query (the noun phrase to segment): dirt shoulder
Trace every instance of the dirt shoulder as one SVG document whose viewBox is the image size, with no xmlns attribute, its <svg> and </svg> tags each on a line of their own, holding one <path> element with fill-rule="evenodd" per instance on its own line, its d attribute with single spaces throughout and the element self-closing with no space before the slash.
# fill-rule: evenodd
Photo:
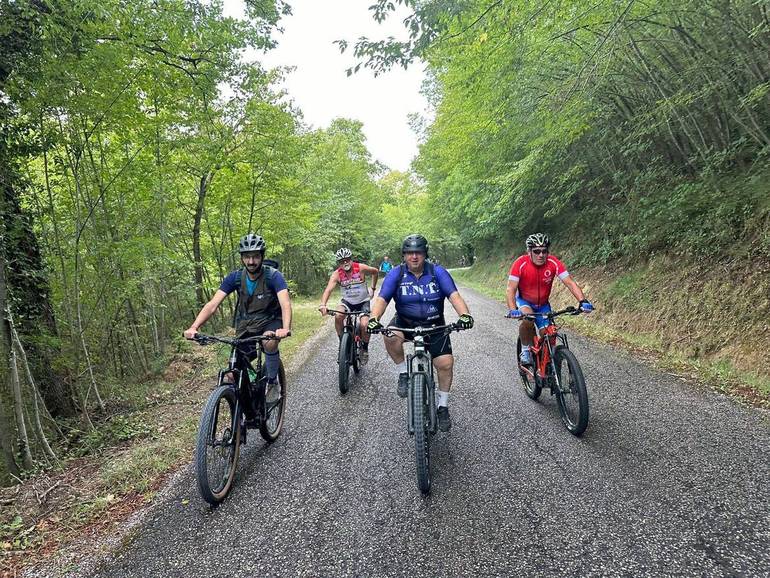
<svg viewBox="0 0 770 578">
<path fill-rule="evenodd" d="M 67 461 L 60 470 L 43 472 L 13 487 L 0 489 L 0 578 L 21 576 L 69 576 L 86 571 L 121 543 L 139 523 L 151 506 L 172 490 L 174 480 L 190 464 L 200 411 L 211 389 L 212 379 L 227 353 L 216 348 L 192 347 L 174 355 L 143 408 L 127 415 L 125 423 L 139 431 L 131 440 L 116 446 L 102 448 L 99 453 Z M 289 378 L 304 362 L 316 342 L 333 329 L 331 324 L 305 305 L 304 322 L 296 323 L 292 340 L 281 350 Z"/>
</svg>

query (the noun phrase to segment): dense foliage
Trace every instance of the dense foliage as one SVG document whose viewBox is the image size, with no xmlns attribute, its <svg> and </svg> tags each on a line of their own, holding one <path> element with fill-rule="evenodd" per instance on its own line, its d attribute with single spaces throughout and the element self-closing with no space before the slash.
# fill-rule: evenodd
<svg viewBox="0 0 770 578">
<path fill-rule="evenodd" d="M 409 34 L 405 42 L 358 40 L 354 49 L 362 64 L 379 71 L 395 64 L 408 65 L 420 56 L 427 64 L 431 79 L 427 91 L 436 105 L 436 117 L 429 129 L 416 167 L 425 179 L 434 207 L 440 207 L 461 237 L 483 248 L 501 240 L 520 242 L 526 232 L 544 228 L 582 248 L 583 261 L 604 262 L 618 258 L 638 259 L 656 251 L 719 256 L 735 243 L 770 257 L 770 215 L 767 162 L 770 151 L 770 9 L 766 2 L 747 0 L 546 1 L 508 0 L 403 0 L 395 3 L 382 0 L 374 5 L 376 18 L 385 18 L 396 3 L 414 9 L 404 22 Z"/>
<path fill-rule="evenodd" d="M 245 49 L 270 50 L 271 32 L 288 7 L 279 0 L 248 0 L 246 20 L 223 17 L 221 2 L 82 0 L 73 2 L 0 0 L 0 175 L 2 183 L 0 274 L 0 309 L 4 310 L 0 344 L 0 439 L 5 471 L 16 475 L 57 460 L 65 443 L 74 444 L 118 406 L 132 403 L 132 384 L 157 368 L 175 337 L 186 327 L 226 273 L 240 265 L 234 249 L 240 236 L 254 230 L 267 238 L 269 256 L 278 260 L 294 291 L 312 292 L 326 281 L 337 246 L 347 243 L 363 258 L 381 257 L 381 247 L 395 245 L 389 240 L 369 241 L 382 199 L 377 179 L 386 170 L 370 158 L 360 122 L 339 119 L 323 130 L 309 130 L 288 98 L 275 88 L 282 71 L 268 71 L 241 58 Z M 223 324 L 230 316 L 226 309 L 214 323 Z"/>
</svg>

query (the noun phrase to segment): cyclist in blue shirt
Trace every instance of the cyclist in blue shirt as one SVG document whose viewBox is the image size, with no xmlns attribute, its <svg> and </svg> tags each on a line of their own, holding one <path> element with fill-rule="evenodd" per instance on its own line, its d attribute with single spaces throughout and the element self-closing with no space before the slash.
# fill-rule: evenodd
<svg viewBox="0 0 770 578">
<path fill-rule="evenodd" d="M 237 337 L 274 333 L 279 338 L 287 337 L 290 331 L 292 315 L 291 302 L 287 285 L 283 276 L 276 268 L 263 264 L 266 244 L 261 236 L 250 233 L 241 238 L 239 248 L 243 268 L 232 272 L 224 278 L 219 288 L 209 302 L 203 306 L 192 325 L 184 333 L 185 338 L 192 339 L 201 327 L 216 311 L 221 302 L 231 293 L 237 291 L 238 298 L 234 323 Z M 268 379 L 268 385 L 274 385 L 277 381 L 280 363 L 279 342 L 272 340 L 262 344 L 265 354 L 265 368 Z M 250 356 L 256 356 L 256 346 L 253 346 Z"/>
<path fill-rule="evenodd" d="M 392 269 L 392 264 L 390 261 L 389 257 L 386 255 L 380 266 L 380 271 L 387 273 Z"/>
<path fill-rule="evenodd" d="M 444 324 L 444 300 L 448 299 L 459 316 L 458 325 L 467 330 L 473 326 L 473 319 L 450 274 L 442 267 L 426 261 L 428 254 L 428 242 L 424 236 L 415 234 L 405 238 L 402 244 L 403 263 L 389 272 L 382 284 L 379 295 L 372 302 L 369 330 L 381 329 L 382 325 L 379 320 L 391 299 L 395 301 L 396 314 L 388 326 L 411 327 Z M 438 378 L 438 418 L 440 431 L 448 431 L 451 427 L 448 405 L 449 393 L 452 385 L 454 360 L 449 335 L 437 337 L 428 336 L 426 340 Z M 404 399 L 408 392 L 408 382 L 407 369 L 403 351 L 403 342 L 407 339 L 402 332 L 394 332 L 393 336 L 385 338 L 386 351 L 397 366 L 399 374 L 398 395 Z"/>
</svg>

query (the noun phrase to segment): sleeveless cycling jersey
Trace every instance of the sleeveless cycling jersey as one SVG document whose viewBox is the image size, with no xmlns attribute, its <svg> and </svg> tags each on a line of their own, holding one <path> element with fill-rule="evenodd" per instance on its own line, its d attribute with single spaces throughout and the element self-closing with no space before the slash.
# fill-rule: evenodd
<svg viewBox="0 0 770 578">
<path fill-rule="evenodd" d="M 569 274 L 564 264 L 553 255 L 549 255 L 544 265 L 538 267 L 533 264 L 528 254 L 524 254 L 514 261 L 509 274 L 509 280 L 518 281 L 518 289 L 517 294 L 526 301 L 538 307 L 547 304 L 549 299 L 555 277 L 564 280 Z"/>
<path fill-rule="evenodd" d="M 345 271 L 342 267 L 338 268 L 339 281 L 342 295 L 342 299 L 352 305 L 356 305 L 364 302 L 370 299 L 363 272 L 360 271 L 359 263 L 353 261 L 350 271 Z"/>
</svg>

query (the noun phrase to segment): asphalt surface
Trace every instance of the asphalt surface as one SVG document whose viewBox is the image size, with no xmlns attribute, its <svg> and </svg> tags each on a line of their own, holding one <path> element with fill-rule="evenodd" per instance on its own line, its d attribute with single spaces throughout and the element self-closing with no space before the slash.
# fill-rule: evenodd
<svg viewBox="0 0 770 578">
<path fill-rule="evenodd" d="M 648 367 L 619 350 L 570 335 L 570 344 L 581 363 L 588 385 L 591 414 L 589 426 L 582 439 L 571 436 L 562 425 L 554 399 L 545 392 L 538 403 L 526 397 L 515 370 L 514 357 L 516 323 L 503 318 L 504 307 L 468 290 L 463 291 L 477 322 L 473 330 L 452 335 L 456 358 L 454 387 L 450 402 L 454 429 L 433 438 L 433 493 L 425 498 L 416 487 L 413 441 L 405 431 L 406 403 L 395 395 L 396 376 L 379 337 L 373 337 L 371 359 L 344 398 L 337 389 L 336 340 L 331 332 L 317 344 L 305 364 L 291 376 L 286 422 L 280 440 L 268 447 L 254 430 L 243 448 L 233 491 L 224 503 L 213 510 L 198 497 L 192 468 L 177 481 L 174 493 L 155 507 L 125 543 L 101 566 L 98 576 L 228 577 L 248 576 L 770 576 L 770 420 L 767 415 Z"/>
</svg>

